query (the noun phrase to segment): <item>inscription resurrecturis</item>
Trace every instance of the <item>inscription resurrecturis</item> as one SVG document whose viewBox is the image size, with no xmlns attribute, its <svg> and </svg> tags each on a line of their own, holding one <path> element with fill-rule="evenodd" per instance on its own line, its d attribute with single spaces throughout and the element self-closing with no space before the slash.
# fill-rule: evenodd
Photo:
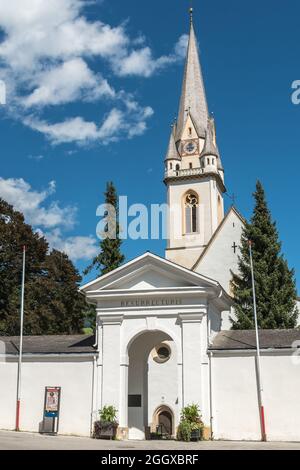
<svg viewBox="0 0 300 470">
<path fill-rule="evenodd" d="M 181 299 L 133 299 L 131 300 L 127 300 L 121 301 L 121 307 L 142 307 L 161 306 L 174 306 L 183 304 Z"/>
</svg>

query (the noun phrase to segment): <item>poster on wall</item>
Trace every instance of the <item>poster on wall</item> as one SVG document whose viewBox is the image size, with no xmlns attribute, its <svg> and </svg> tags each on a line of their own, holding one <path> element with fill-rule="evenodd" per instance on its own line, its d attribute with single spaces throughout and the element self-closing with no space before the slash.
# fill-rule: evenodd
<svg viewBox="0 0 300 470">
<path fill-rule="evenodd" d="M 58 417 L 59 413 L 60 403 L 60 398 L 61 388 L 59 387 L 46 387 L 45 390 L 45 401 L 44 412 L 44 416 L 53 418 Z"/>
</svg>

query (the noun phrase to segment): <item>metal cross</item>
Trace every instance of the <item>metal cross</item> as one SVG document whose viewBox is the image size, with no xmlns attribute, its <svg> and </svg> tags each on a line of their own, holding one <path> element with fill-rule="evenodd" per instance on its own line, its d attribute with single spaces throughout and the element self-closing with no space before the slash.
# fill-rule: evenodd
<svg viewBox="0 0 300 470">
<path fill-rule="evenodd" d="M 234 250 L 234 254 L 236 254 L 236 250 L 238 247 L 238 245 L 236 245 L 235 241 L 232 246 L 233 250 Z"/>
</svg>

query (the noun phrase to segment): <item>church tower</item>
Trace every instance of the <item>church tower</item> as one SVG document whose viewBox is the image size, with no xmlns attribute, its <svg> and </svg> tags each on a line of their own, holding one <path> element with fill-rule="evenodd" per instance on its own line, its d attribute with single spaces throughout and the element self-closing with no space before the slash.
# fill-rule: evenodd
<svg viewBox="0 0 300 470">
<path fill-rule="evenodd" d="M 193 10 L 190 9 L 190 31 L 178 117 L 177 122 L 173 124 L 165 160 L 165 174 L 164 181 L 167 187 L 168 217 L 168 242 L 166 252 L 166 258 L 176 263 L 191 269 L 205 248 L 224 217 L 224 209 L 223 194 L 226 190 L 224 184 L 224 173 L 216 141 L 216 133 L 214 119 L 209 115 L 196 38 L 193 23 Z"/>
</svg>

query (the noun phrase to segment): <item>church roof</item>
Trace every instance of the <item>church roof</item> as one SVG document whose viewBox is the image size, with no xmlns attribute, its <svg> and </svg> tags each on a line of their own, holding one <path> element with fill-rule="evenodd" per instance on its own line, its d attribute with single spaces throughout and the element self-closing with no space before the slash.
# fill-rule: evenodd
<svg viewBox="0 0 300 470">
<path fill-rule="evenodd" d="M 255 330 L 231 330 L 229 331 L 222 331 L 217 334 L 209 348 L 211 350 L 254 350 L 256 347 L 256 343 Z M 300 329 L 292 329 L 282 330 L 276 329 L 274 330 L 259 330 L 260 349 L 293 349 L 293 343 L 300 340 Z"/>
<path fill-rule="evenodd" d="M 94 347 L 95 339 L 95 335 L 42 335 L 40 336 L 24 336 L 23 341 L 23 353 L 25 354 L 89 354 L 97 352 Z M 0 351 L 6 354 L 17 355 L 19 352 L 19 348 L 20 340 L 18 336 L 0 336 L 0 343 L 4 344 L 4 351 Z"/>
<path fill-rule="evenodd" d="M 214 125 L 213 120 L 214 119 L 210 118 L 208 120 L 206 134 L 204 147 L 201 153 L 200 157 L 207 156 L 215 156 L 219 159 L 220 157 L 219 152 L 214 142 Z"/>
<path fill-rule="evenodd" d="M 195 270 L 210 248 L 214 241 L 225 224 L 231 212 L 233 211 L 240 220 L 245 224 L 246 221 L 236 208 L 232 205 L 231 207 L 216 230 L 215 231 L 205 248 L 191 269 L 194 271 Z"/>
<path fill-rule="evenodd" d="M 165 161 L 170 160 L 180 160 L 180 156 L 178 153 L 175 142 L 175 132 L 176 128 L 175 124 L 174 124 L 171 131 L 169 143 L 165 158 Z"/>
<path fill-rule="evenodd" d="M 208 114 L 208 109 L 202 72 L 200 62 L 197 41 L 191 16 L 190 32 L 187 53 L 182 90 L 179 109 L 178 120 L 176 135 L 176 141 L 180 139 L 182 134 L 187 117 L 189 113 L 194 123 L 200 138 L 201 137 L 205 137 L 205 131 L 207 126 Z"/>
</svg>

